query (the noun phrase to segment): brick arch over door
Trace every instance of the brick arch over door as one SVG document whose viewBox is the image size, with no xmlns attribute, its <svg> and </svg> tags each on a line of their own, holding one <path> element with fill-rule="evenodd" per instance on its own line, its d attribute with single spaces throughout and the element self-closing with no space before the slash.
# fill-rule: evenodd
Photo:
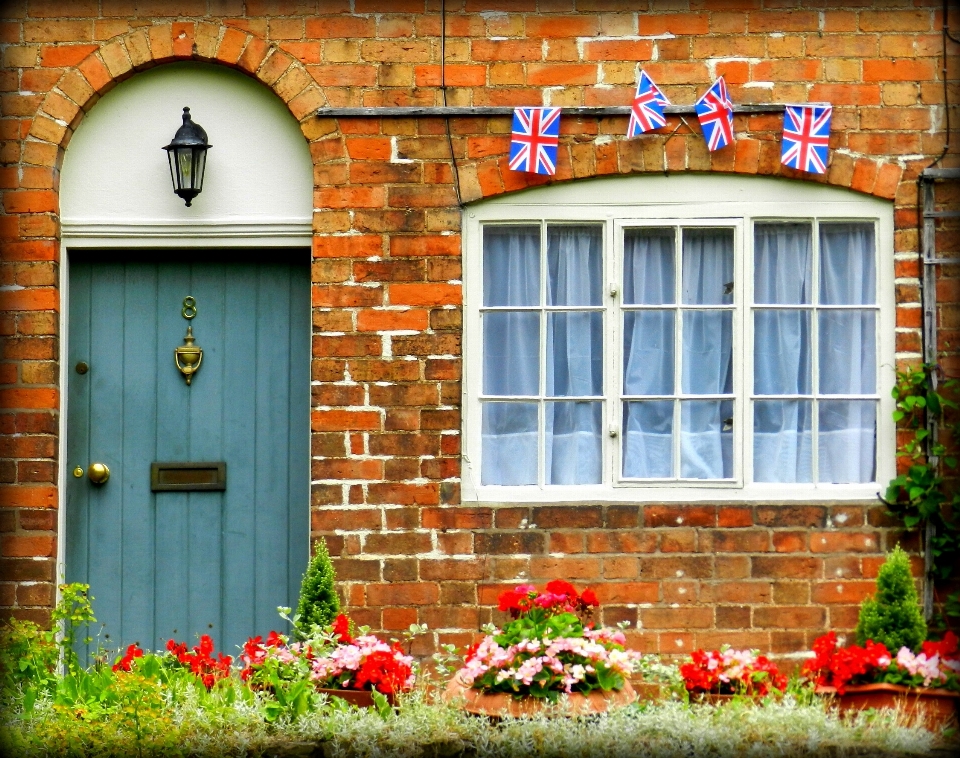
<svg viewBox="0 0 960 758">
<path fill-rule="evenodd" d="M 101 97 L 119 83 L 139 72 L 164 63 L 179 61 L 193 61 L 220 64 L 240 71 L 264 83 L 282 100 L 299 123 L 305 138 L 310 142 L 326 134 L 313 114 L 325 102 L 325 96 L 301 62 L 286 52 L 254 35 L 236 28 L 201 22 L 176 22 L 142 28 L 95 47 L 83 59 L 68 67 L 55 86 L 44 98 L 30 128 L 24 148 L 24 161 L 40 167 L 59 168 L 69 140 L 82 119 Z M 57 212 L 55 197 L 52 191 L 49 200 L 26 212 Z"/>
</svg>

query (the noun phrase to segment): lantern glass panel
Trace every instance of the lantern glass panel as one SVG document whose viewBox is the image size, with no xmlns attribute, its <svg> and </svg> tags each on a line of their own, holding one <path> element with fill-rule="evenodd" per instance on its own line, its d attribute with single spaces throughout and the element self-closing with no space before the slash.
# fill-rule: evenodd
<svg viewBox="0 0 960 758">
<path fill-rule="evenodd" d="M 205 168 L 206 150 L 196 150 L 196 160 L 195 187 L 199 194 L 202 189 Z"/>
<path fill-rule="evenodd" d="M 194 174 L 193 171 L 193 151 L 190 147 L 176 149 L 180 182 L 180 188 L 188 189 L 193 187 Z"/>
</svg>

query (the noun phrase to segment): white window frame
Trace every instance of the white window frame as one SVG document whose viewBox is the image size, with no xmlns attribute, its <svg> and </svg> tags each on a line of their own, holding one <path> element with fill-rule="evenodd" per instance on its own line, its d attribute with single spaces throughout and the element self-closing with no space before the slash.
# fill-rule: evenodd
<svg viewBox="0 0 960 758">
<path fill-rule="evenodd" d="M 894 402 L 889 392 L 895 381 L 895 314 L 892 202 L 816 183 L 763 177 L 712 174 L 613 177 L 546 186 L 469 205 L 463 219 L 464 299 L 463 448 L 462 489 L 464 502 L 563 502 L 794 501 L 873 500 L 895 474 L 895 426 L 892 420 Z M 814 222 L 863 222 L 875 224 L 877 284 L 877 482 L 864 484 L 784 483 L 752 483 L 752 435 L 753 367 L 748 346 L 753 345 L 753 223 Z M 487 224 L 517 224 L 525 222 L 536 224 L 604 223 L 604 420 L 607 432 L 603 437 L 604 485 L 481 485 L 481 394 L 483 344 L 482 321 L 482 227 Z M 620 480 L 620 418 L 612 418 L 619 410 L 622 355 L 620 293 L 623 229 L 638 226 L 731 226 L 735 228 L 734 293 L 734 480 Z"/>
</svg>

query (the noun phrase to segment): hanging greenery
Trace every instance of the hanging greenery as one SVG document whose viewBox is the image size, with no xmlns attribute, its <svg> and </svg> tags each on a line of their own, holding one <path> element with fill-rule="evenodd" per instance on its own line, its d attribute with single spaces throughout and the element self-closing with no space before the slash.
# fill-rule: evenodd
<svg viewBox="0 0 960 758">
<path fill-rule="evenodd" d="M 923 530 L 926 534 L 928 579 L 936 583 L 946 583 L 960 574 L 960 491 L 958 479 L 958 458 L 949 454 L 943 440 L 960 441 L 960 406 L 950 398 L 960 389 L 959 380 L 941 377 L 939 366 L 926 364 L 898 373 L 898 380 L 892 392 L 897 404 L 893 417 L 901 432 L 907 432 L 909 436 L 898 448 L 898 456 L 910 458 L 907 471 L 889 482 L 884 501 L 892 514 L 902 520 L 906 528 Z M 945 611 L 948 616 L 960 619 L 960 593 L 953 593 L 946 600 Z M 933 424 L 940 429 L 935 437 L 930 430 Z"/>
</svg>

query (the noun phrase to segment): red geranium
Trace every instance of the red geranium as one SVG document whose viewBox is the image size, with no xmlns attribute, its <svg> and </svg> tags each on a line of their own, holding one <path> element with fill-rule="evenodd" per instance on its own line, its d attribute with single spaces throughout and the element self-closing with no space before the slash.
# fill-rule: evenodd
<svg viewBox="0 0 960 758">
<path fill-rule="evenodd" d="M 592 608 L 600 605 L 594 590 L 586 589 L 582 595 L 578 594 L 574 586 L 565 580 L 551 580 L 546 586 L 543 592 L 538 592 L 533 585 L 523 584 L 501 594 L 498 599 L 498 610 L 508 612 L 514 620 L 536 608 L 541 609 L 550 615 L 567 612 L 579 614 L 583 620 L 590 617 Z"/>
<path fill-rule="evenodd" d="M 958 646 L 958 637 L 952 631 L 948 631 L 945 635 L 943 639 L 937 642 L 933 641 L 926 641 L 922 643 L 922 651 L 929 659 L 935 655 L 939 655 L 941 659 L 952 659 L 957 658 Z"/>
<path fill-rule="evenodd" d="M 126 653 L 113 665 L 112 670 L 129 672 L 134 659 L 143 657 L 144 651 L 135 643 L 128 646 Z"/>
<path fill-rule="evenodd" d="M 406 684 L 412 672 L 412 668 L 403 660 L 402 650 L 394 644 L 392 652 L 376 651 L 367 655 L 357 672 L 352 687 L 357 690 L 374 689 L 385 694 L 391 694 L 403 691 L 407 688 Z"/>
<path fill-rule="evenodd" d="M 345 644 L 349 644 L 353 641 L 350 632 L 350 622 L 348 617 L 343 614 L 339 614 L 334 621 L 332 625 L 332 632 L 338 642 Z"/>
<path fill-rule="evenodd" d="M 839 694 L 844 694 L 847 685 L 873 682 L 874 669 L 884 669 L 891 664 L 891 656 L 885 645 L 868 641 L 864 647 L 853 645 L 846 647 L 839 647 L 835 633 L 831 631 L 815 640 L 813 644 L 814 657 L 804 664 L 802 673 L 815 682 L 817 686 L 835 687 Z"/>
<path fill-rule="evenodd" d="M 178 643 L 171 639 L 167 642 L 166 648 L 180 664 L 188 668 L 198 677 L 208 689 L 212 688 L 217 680 L 225 678 L 229 675 L 233 657 L 220 653 L 216 659 L 211 656 L 214 651 L 214 644 L 212 638 L 207 635 L 201 635 L 199 645 L 193 647 L 193 652 L 187 652 L 187 643 Z"/>
<path fill-rule="evenodd" d="M 716 694 L 736 694 L 766 696 L 773 690 L 784 691 L 788 680 L 769 659 L 755 651 L 733 649 L 725 647 L 715 651 L 696 650 L 691 652 L 691 661 L 680 666 L 680 672 L 687 690 L 691 694 L 711 693 Z"/>
</svg>

